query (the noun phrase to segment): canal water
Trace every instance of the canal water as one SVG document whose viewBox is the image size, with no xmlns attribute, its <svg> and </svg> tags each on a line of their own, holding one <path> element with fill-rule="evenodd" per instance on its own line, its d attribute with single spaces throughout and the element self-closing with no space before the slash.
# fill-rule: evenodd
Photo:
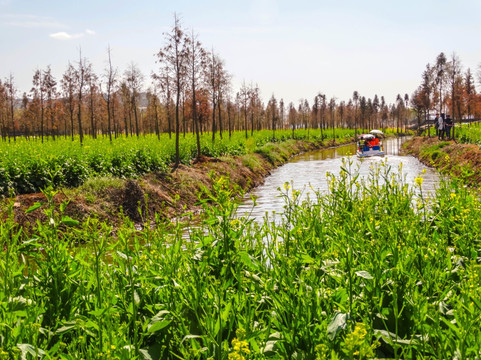
<svg viewBox="0 0 481 360">
<path fill-rule="evenodd" d="M 423 195 L 429 194 L 434 191 L 439 181 L 439 176 L 436 171 L 426 166 L 412 156 L 399 156 L 399 150 L 402 144 L 407 138 L 389 138 L 384 140 L 384 150 L 386 154 L 384 157 L 373 157 L 360 159 L 355 155 L 356 151 L 355 144 L 305 153 L 294 157 L 286 164 L 274 170 L 265 180 L 264 184 L 255 188 L 248 194 L 243 203 L 239 206 L 238 213 L 241 216 L 248 214 L 261 222 L 266 213 L 282 213 L 286 201 L 280 196 L 280 191 L 286 182 L 294 189 L 300 191 L 303 197 L 306 197 L 314 191 L 327 192 L 328 188 L 328 179 L 326 175 L 328 172 L 337 176 L 346 162 L 351 162 L 351 169 L 356 170 L 362 178 L 367 178 L 372 169 L 383 162 L 391 168 L 391 173 L 400 174 L 407 184 L 415 186 L 415 178 L 419 176 L 423 177 L 422 190 Z M 256 205 L 254 208 L 251 196 L 256 197 Z"/>
</svg>

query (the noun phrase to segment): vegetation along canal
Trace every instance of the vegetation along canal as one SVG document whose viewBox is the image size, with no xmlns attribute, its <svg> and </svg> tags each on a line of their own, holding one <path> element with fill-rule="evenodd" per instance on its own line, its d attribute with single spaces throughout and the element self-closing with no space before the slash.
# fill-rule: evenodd
<svg viewBox="0 0 481 360">
<path fill-rule="evenodd" d="M 239 215 L 247 213 L 259 220 L 263 218 L 266 213 L 282 213 L 285 205 L 285 199 L 279 195 L 287 190 L 285 184 L 288 183 L 290 189 L 300 191 L 300 195 L 303 200 L 315 191 L 327 192 L 329 187 L 328 173 L 338 175 L 342 167 L 350 167 L 352 173 L 359 173 L 360 177 L 366 179 L 373 170 L 381 164 L 385 164 L 392 172 L 402 176 L 407 184 L 415 188 L 415 180 L 418 176 L 423 178 L 421 188 L 424 195 L 430 194 L 436 187 L 439 182 L 439 176 L 437 172 L 423 164 L 416 157 L 399 155 L 400 146 L 407 138 L 389 138 L 384 141 L 385 157 L 375 157 L 360 159 L 355 156 L 356 146 L 353 144 L 332 148 L 312 151 L 296 156 L 288 163 L 274 170 L 265 180 L 264 184 L 255 188 L 248 196 L 243 204 L 239 208 Z M 251 196 L 255 198 L 256 205 L 254 208 Z"/>
</svg>

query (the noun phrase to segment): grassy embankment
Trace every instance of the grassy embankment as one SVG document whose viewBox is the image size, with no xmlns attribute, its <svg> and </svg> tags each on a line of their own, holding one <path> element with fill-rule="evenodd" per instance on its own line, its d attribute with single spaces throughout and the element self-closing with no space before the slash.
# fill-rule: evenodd
<svg viewBox="0 0 481 360">
<path fill-rule="evenodd" d="M 312 202 L 300 202 L 299 193 L 286 184 L 280 194 L 285 200 L 285 211 L 279 223 L 267 221 L 261 225 L 237 214 L 234 196 L 238 190 L 224 177 L 218 178 L 202 196 L 201 222 L 186 233 L 179 223 L 158 223 L 156 227 L 138 231 L 127 218 L 112 239 L 112 226 L 92 218 L 81 225 L 63 216 L 64 207 L 55 205 L 52 192 L 47 192 L 46 221 L 37 223 L 32 232 L 26 233 L 17 227 L 12 214 L 0 227 L 1 254 L 0 301 L 0 358 L 87 359 L 362 359 L 375 357 L 443 359 L 454 358 L 475 358 L 481 352 L 481 281 L 480 251 L 481 209 L 479 197 L 457 181 L 443 184 L 433 198 L 425 199 L 392 173 L 386 164 L 373 169 L 369 179 L 361 182 L 351 164 L 345 163 L 339 177 L 332 177 L 328 194 L 316 194 Z M 415 187 L 423 182 L 420 174 Z"/>
<path fill-rule="evenodd" d="M 120 209 L 133 220 L 137 222 L 152 220 L 155 212 L 165 217 L 171 217 L 187 208 L 192 210 L 197 200 L 197 194 L 203 186 L 211 187 L 209 173 L 213 171 L 220 175 L 230 174 L 231 181 L 245 189 L 258 185 L 273 167 L 283 164 L 294 154 L 334 144 L 331 132 L 325 132 L 321 142 L 321 130 L 293 131 L 277 131 L 273 141 L 271 131 L 260 131 L 246 139 L 243 132 L 236 132 L 230 140 L 226 135 L 213 144 L 208 133 L 202 137 L 202 157 L 199 162 L 193 161 L 197 151 L 194 138 L 190 133 L 181 142 L 181 166 L 173 173 L 170 167 L 175 155 L 175 141 L 164 134 L 160 141 L 154 136 L 135 138 L 118 138 L 111 145 L 107 139 L 87 139 L 83 147 L 77 142 L 62 139 L 42 144 L 38 141 L 20 139 L 15 143 L 1 143 L 0 150 L 3 156 L 0 171 L 0 190 L 5 194 L 28 194 L 16 196 L 14 208 L 17 222 L 23 224 L 34 223 L 38 217 L 44 219 L 42 208 L 25 215 L 25 210 L 37 203 L 45 203 L 45 196 L 38 192 L 42 189 L 52 188 L 60 191 L 54 198 L 57 204 L 68 200 L 65 210 L 65 215 L 82 221 L 93 215 L 116 222 Z M 336 130 L 335 145 L 352 141 L 353 130 Z M 140 202 L 142 212 L 138 211 Z"/>
<path fill-rule="evenodd" d="M 404 144 L 404 152 L 415 156 L 424 163 L 435 168 L 443 174 L 462 179 L 466 184 L 477 188 L 481 182 L 481 124 L 470 124 L 469 127 L 466 125 L 456 127 L 456 141 L 448 140 L 438 140 L 437 136 L 427 137 L 416 137 L 412 140 Z"/>
</svg>

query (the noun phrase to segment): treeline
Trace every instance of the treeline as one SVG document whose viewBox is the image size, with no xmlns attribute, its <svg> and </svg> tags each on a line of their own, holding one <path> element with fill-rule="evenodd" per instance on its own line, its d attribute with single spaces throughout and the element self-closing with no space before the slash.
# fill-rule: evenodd
<svg viewBox="0 0 481 360">
<path fill-rule="evenodd" d="M 463 70 L 462 63 L 454 52 L 448 60 L 445 54 L 442 52 L 437 56 L 434 64 L 427 63 L 425 71 L 422 74 L 422 82 L 411 97 L 411 105 L 416 114 L 419 123 L 428 119 L 432 115 L 436 113 L 440 113 L 450 114 L 455 121 L 459 121 L 469 119 L 479 119 L 481 116 L 481 94 L 476 93 L 475 81 L 474 76 L 470 68 Z M 481 83 L 481 66 L 478 75 L 479 80 Z"/>
<path fill-rule="evenodd" d="M 213 51 L 206 51 L 193 31 L 185 31 L 176 15 L 170 32 L 164 34 L 163 43 L 156 55 L 158 66 L 147 78 L 133 62 L 122 73 L 112 64 L 110 47 L 107 52 L 108 64 L 99 75 L 95 72 L 90 61 L 80 53 L 78 61 L 69 63 L 61 78 L 57 79 L 53 76 L 50 66 L 34 71 L 31 90 L 19 98 L 13 75 L 0 82 L 0 135 L 5 140 L 19 136 L 34 137 L 40 141 L 54 140 L 58 137 L 72 137 L 79 135 L 81 143 L 84 135 L 116 137 L 123 136 L 137 136 L 148 133 L 175 135 L 178 145 L 180 136 L 188 132 L 196 133 L 197 137 L 204 132 L 211 132 L 212 138 L 230 135 L 232 131 L 245 131 L 245 137 L 257 130 L 266 129 L 280 129 L 319 128 L 325 130 L 341 127 L 358 129 L 396 127 L 400 130 L 407 125 L 410 114 L 408 94 L 398 96 L 395 104 L 387 104 L 383 96 L 365 97 L 354 91 L 352 98 L 347 101 L 339 101 L 334 98 L 328 99 L 322 92 L 315 95 L 311 103 L 306 99 L 300 100 L 298 104 L 286 104 L 272 95 L 267 104 L 263 102 L 257 85 L 243 83 L 238 91 L 233 90 L 231 75 L 227 70 L 223 59 Z"/>
</svg>

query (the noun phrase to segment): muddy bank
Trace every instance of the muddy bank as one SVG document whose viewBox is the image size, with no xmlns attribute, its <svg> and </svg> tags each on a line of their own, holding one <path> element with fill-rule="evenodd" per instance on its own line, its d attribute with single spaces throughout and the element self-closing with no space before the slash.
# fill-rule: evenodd
<svg viewBox="0 0 481 360">
<path fill-rule="evenodd" d="M 111 179 L 93 179 L 77 189 L 59 189 L 52 199 L 51 206 L 55 206 L 56 211 L 60 211 L 60 204 L 65 203 L 64 215 L 81 222 L 92 216 L 115 225 L 123 221 L 122 216 L 126 216 L 136 223 L 152 222 L 156 216 L 166 219 L 172 218 L 190 211 L 196 212 L 201 208 L 197 205 L 199 192 L 205 187 L 211 189 L 212 177 L 229 176 L 231 183 L 239 186 L 246 191 L 261 184 L 272 169 L 287 162 L 291 156 L 307 151 L 334 146 L 338 144 L 298 141 L 292 141 L 280 143 L 268 144 L 255 153 L 240 156 L 213 158 L 203 157 L 188 166 L 181 165 L 169 174 L 149 174 L 141 178 L 111 181 Z M 0 216 L 4 219 L 8 216 L 12 217 L 17 224 L 29 229 L 38 221 L 46 221 L 45 209 L 49 206 L 46 196 L 40 192 L 35 194 L 19 195 L 14 198 L 3 201 Z M 28 213 L 25 211 L 37 203 L 43 203 L 40 207 Z"/>
<path fill-rule="evenodd" d="M 459 178 L 466 182 L 470 186 L 478 188 L 481 181 L 481 150 L 478 145 L 470 144 L 460 144 L 454 141 L 445 141 L 439 140 L 435 137 L 416 137 L 411 140 L 403 144 L 402 153 L 411 155 L 416 157 L 425 164 L 435 168 L 443 174 Z"/>
</svg>

